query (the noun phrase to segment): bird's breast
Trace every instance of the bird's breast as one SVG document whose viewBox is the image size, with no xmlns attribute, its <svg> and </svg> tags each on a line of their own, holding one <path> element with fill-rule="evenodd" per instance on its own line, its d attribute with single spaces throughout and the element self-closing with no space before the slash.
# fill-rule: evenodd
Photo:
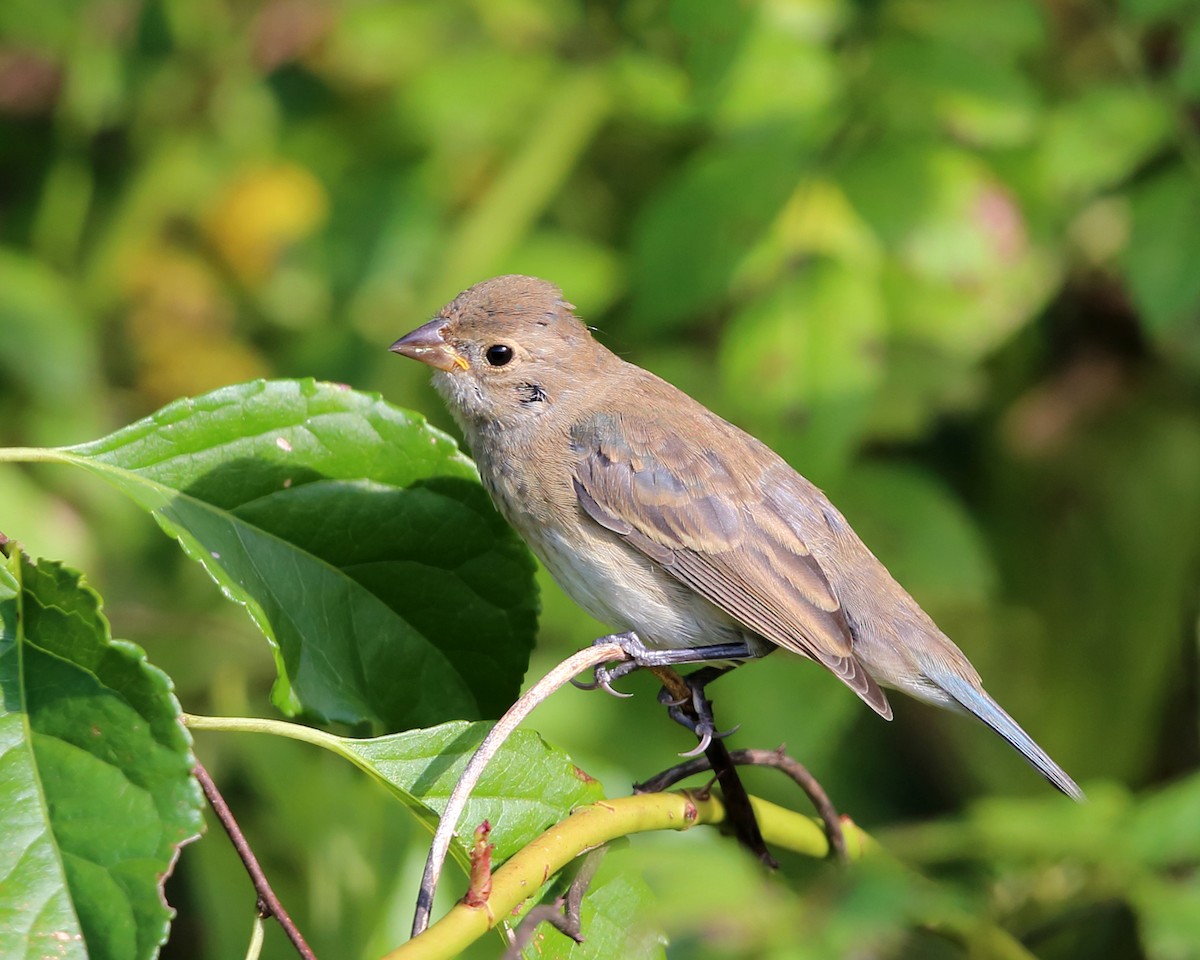
<svg viewBox="0 0 1200 960">
<path fill-rule="evenodd" d="M 734 642 L 743 639 L 743 627 L 621 538 L 586 515 L 575 498 L 570 457 L 537 453 L 537 445 L 521 445 L 533 455 L 516 460 L 499 454 L 500 447 L 481 444 L 474 451 L 484 485 L 500 513 L 514 527 L 563 590 L 593 617 L 620 630 L 634 630 L 645 644 L 655 647 L 676 648 Z M 565 440 L 553 450 L 569 450 Z"/>
<path fill-rule="evenodd" d="M 672 649 L 732 642 L 742 639 L 743 629 L 732 619 L 616 536 L 581 514 L 577 529 L 542 528 L 527 540 L 562 590 L 596 619 L 622 630 L 633 630 L 647 646 Z"/>
</svg>

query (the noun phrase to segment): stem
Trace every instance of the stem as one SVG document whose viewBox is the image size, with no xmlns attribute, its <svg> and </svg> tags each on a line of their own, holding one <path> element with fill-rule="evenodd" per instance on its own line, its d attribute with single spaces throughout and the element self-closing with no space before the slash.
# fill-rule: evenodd
<svg viewBox="0 0 1200 960">
<path fill-rule="evenodd" d="M 503 715 L 478 747 L 460 776 L 443 810 L 428 854 L 415 909 L 412 933 L 414 937 L 422 933 L 428 925 L 435 891 L 457 825 L 472 791 L 487 765 L 509 736 L 537 705 L 588 667 L 624 659 L 625 651 L 617 642 L 593 644 L 563 661 L 538 681 Z"/>
<path fill-rule="evenodd" d="M 423 933 L 386 955 L 383 960 L 430 960 L 458 956 L 468 945 L 507 918 L 527 899 L 540 891 L 546 878 L 555 874 L 579 855 L 622 836 L 657 830 L 686 830 L 701 824 L 718 825 L 726 820 L 726 809 L 718 797 L 682 791 L 641 795 L 602 801 L 580 808 L 517 852 L 492 877 L 492 893 L 484 906 L 470 907 L 461 902 Z M 813 857 L 824 857 L 829 849 L 823 826 L 816 820 L 756 798 L 750 798 L 765 840 L 782 848 Z M 852 825 L 852 857 L 872 849 L 868 836 Z"/>
<path fill-rule="evenodd" d="M 74 462 L 75 458 L 58 448 L 38 448 L 20 447 L 6 448 L 0 447 L 0 462 Z"/>
<path fill-rule="evenodd" d="M 265 930 L 262 917 L 255 914 L 251 938 L 244 960 L 259 960 L 264 940 L 264 934 Z"/>
<path fill-rule="evenodd" d="M 251 878 L 257 897 L 259 915 L 263 917 L 274 917 L 280 925 L 300 956 L 306 960 L 316 960 L 315 956 L 274 892 L 230 809 L 207 771 L 201 763 L 197 762 L 193 771 L 214 813 L 224 828 Z"/>
<path fill-rule="evenodd" d="M 341 738 L 317 729 L 299 724 L 265 718 L 243 717 L 219 717 L 196 715 L 184 713 L 182 717 L 184 725 L 191 730 L 262 733 L 280 736 L 322 747 L 341 756 L 352 758 L 352 754 L 345 747 Z"/>
<path fill-rule="evenodd" d="M 808 796 L 824 823 L 830 847 L 839 860 L 845 862 L 849 860 L 841 819 L 820 783 L 802 764 L 784 753 L 784 747 L 773 750 L 744 749 L 730 752 L 729 759 L 734 765 L 753 765 L 773 767 L 787 774 Z M 705 755 L 675 766 L 634 787 L 636 793 L 651 793 L 666 790 L 678 782 L 712 767 L 711 758 Z"/>
</svg>

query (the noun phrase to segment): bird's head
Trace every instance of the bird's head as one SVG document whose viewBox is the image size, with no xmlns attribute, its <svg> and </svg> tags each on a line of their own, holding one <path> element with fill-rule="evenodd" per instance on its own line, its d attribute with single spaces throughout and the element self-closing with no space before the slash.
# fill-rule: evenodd
<svg viewBox="0 0 1200 960">
<path fill-rule="evenodd" d="M 435 369 L 433 383 L 465 430 L 485 424 L 516 425 L 540 416 L 571 393 L 586 388 L 589 375 L 601 359 L 597 344 L 557 287 L 547 281 L 512 274 L 484 281 L 464 291 L 427 323 L 394 342 L 389 350 L 422 362 Z"/>
</svg>

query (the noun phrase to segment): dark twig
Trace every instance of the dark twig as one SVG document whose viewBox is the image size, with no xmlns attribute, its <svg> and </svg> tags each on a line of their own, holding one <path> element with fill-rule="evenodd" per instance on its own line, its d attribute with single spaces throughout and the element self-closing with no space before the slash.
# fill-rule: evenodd
<svg viewBox="0 0 1200 960">
<path fill-rule="evenodd" d="M 315 956 L 274 892 L 230 809 L 210 776 L 202 764 L 197 761 L 193 771 L 214 813 L 228 835 L 251 880 L 257 896 L 257 909 L 262 918 L 273 917 L 280 925 L 300 956 L 306 960 L 316 960 Z"/>
<path fill-rule="evenodd" d="M 712 739 L 705 750 L 704 761 L 713 771 L 722 794 L 729 823 L 740 843 L 748 849 L 768 868 L 777 869 L 778 863 L 769 852 L 763 838 L 747 791 L 737 771 L 733 756 L 722 740 Z"/>
<path fill-rule="evenodd" d="M 726 752 L 732 765 L 752 765 L 772 767 L 786 773 L 809 797 L 823 823 L 831 851 L 842 862 L 848 861 L 848 853 L 839 815 L 821 785 L 803 765 L 786 754 L 782 746 L 776 750 L 748 749 Z M 714 768 L 707 754 L 679 764 L 634 787 L 635 793 L 654 793 L 664 791 L 683 779 Z M 730 804 L 727 793 L 725 799 L 727 810 Z"/>
<path fill-rule="evenodd" d="M 712 769 L 722 792 L 728 820 L 739 842 L 750 851 L 765 865 L 774 870 L 779 866 L 766 847 L 746 790 L 729 751 L 720 736 L 713 736 L 704 743 L 704 758 L 702 769 Z M 680 709 L 699 719 L 698 714 L 693 705 L 693 687 L 673 669 L 658 667 L 651 670 L 662 683 L 669 697 L 679 705 Z M 711 702 L 704 701 L 711 722 Z"/>
<path fill-rule="evenodd" d="M 539 905 L 530 910 L 512 933 L 509 947 L 504 956 L 504 960 L 517 960 L 526 946 L 530 943 L 539 924 L 545 921 L 578 944 L 584 942 L 585 938 L 582 934 L 581 913 L 583 899 L 608 847 L 603 846 L 592 850 L 580 858 L 578 867 L 565 895 L 556 899 L 553 903 Z"/>
</svg>

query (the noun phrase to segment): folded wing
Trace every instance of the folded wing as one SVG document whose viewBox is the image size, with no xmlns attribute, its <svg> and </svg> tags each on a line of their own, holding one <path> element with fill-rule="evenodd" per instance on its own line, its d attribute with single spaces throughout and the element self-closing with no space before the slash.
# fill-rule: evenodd
<svg viewBox="0 0 1200 960">
<path fill-rule="evenodd" d="M 824 665 L 881 715 L 890 719 L 892 712 L 884 694 L 854 655 L 850 625 L 822 569 L 794 528 L 758 490 L 750 463 L 690 443 L 650 419 L 631 424 L 604 413 L 576 426 L 571 437 L 577 457 L 573 480 L 580 506 L 593 520 L 613 532 L 755 634 Z M 747 459 L 761 451 L 746 449 Z"/>
</svg>

